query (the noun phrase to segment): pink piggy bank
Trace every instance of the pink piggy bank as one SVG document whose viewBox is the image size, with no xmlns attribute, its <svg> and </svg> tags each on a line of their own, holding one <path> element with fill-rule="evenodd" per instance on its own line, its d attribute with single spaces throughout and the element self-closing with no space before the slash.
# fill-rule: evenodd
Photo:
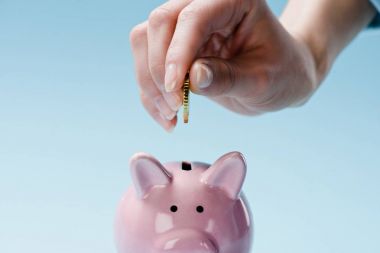
<svg viewBox="0 0 380 253">
<path fill-rule="evenodd" d="M 163 165 L 149 154 L 139 153 L 131 157 L 130 166 L 134 187 L 130 187 L 122 199 L 117 212 L 115 227 L 117 248 L 119 253 L 248 253 L 250 249 L 253 235 L 251 214 L 248 205 L 240 193 L 246 173 L 246 164 L 242 155 L 237 152 L 231 152 L 221 157 L 212 165 L 196 162 L 172 162 Z"/>
</svg>

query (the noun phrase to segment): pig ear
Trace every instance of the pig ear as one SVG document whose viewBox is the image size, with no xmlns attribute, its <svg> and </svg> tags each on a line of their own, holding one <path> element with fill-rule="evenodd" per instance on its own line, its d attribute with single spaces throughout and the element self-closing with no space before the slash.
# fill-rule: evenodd
<svg viewBox="0 0 380 253">
<path fill-rule="evenodd" d="M 160 162 L 152 156 L 148 154 L 142 153 L 136 153 L 130 160 L 130 164 L 131 174 L 135 189 L 137 194 L 140 199 L 144 198 L 151 188 L 155 186 L 162 185 L 160 186 L 169 184 L 171 180 L 171 176 Z"/>
<path fill-rule="evenodd" d="M 246 165 L 245 160 L 242 154 L 238 152 L 231 152 L 226 154 L 221 157 L 202 174 L 201 181 L 207 185 L 213 188 L 213 187 L 218 188 L 222 190 L 226 193 L 228 197 L 234 200 L 239 198 L 239 195 L 245 178 L 246 172 Z"/>
</svg>

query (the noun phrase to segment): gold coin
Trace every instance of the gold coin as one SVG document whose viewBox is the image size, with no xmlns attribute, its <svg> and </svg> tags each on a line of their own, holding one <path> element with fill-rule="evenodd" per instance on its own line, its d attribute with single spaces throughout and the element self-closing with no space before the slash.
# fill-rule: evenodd
<svg viewBox="0 0 380 253">
<path fill-rule="evenodd" d="M 184 123 L 188 123 L 189 117 L 189 100 L 190 82 L 190 78 L 189 73 L 187 73 L 184 80 L 183 89 L 183 117 Z"/>
</svg>

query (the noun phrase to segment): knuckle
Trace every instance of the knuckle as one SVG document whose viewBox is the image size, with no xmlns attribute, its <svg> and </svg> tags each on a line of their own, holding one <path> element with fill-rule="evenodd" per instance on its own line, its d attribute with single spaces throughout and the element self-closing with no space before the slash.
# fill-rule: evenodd
<svg viewBox="0 0 380 253">
<path fill-rule="evenodd" d="M 226 86 L 230 89 L 235 85 L 236 79 L 236 71 L 233 65 L 231 64 L 227 64 L 227 63 L 223 61 L 224 68 L 226 69 L 225 74 L 226 72 L 225 81 L 226 79 L 228 83 L 229 81 L 229 85 Z"/>
<path fill-rule="evenodd" d="M 154 97 L 158 95 L 159 93 L 155 84 L 145 78 L 140 75 L 138 75 L 137 78 L 138 85 L 140 89 L 145 95 L 146 96 L 150 97 Z"/>
<path fill-rule="evenodd" d="M 158 27 L 162 25 L 162 23 L 167 22 L 173 19 L 173 16 L 170 10 L 163 7 L 159 7 L 151 12 L 149 16 L 149 25 L 153 27 Z"/>
<path fill-rule="evenodd" d="M 175 63 L 181 60 L 182 56 L 181 58 L 183 51 L 182 53 L 181 47 L 177 40 L 172 40 L 172 41 L 168 49 L 165 61 L 166 62 L 165 65 L 169 64 L 170 63 Z"/>
<path fill-rule="evenodd" d="M 165 65 L 160 63 L 151 63 L 149 67 L 152 77 L 156 83 L 162 85 L 164 81 L 165 69 Z"/>
<path fill-rule="evenodd" d="M 152 99 L 152 96 L 144 91 L 140 91 L 140 99 L 142 103 L 147 110 L 151 110 L 154 106 L 152 101 L 154 101 L 154 99 Z"/>
<path fill-rule="evenodd" d="M 185 22 L 185 23 L 190 21 L 198 19 L 197 18 L 197 12 L 194 10 L 189 8 L 185 8 L 179 13 L 178 20 L 179 23 Z"/>
<path fill-rule="evenodd" d="M 228 62 L 222 61 L 221 61 L 219 66 L 222 71 L 223 75 L 221 79 L 224 83 L 224 85 L 221 85 L 221 89 L 219 91 L 217 95 L 226 94 L 227 94 L 231 91 L 234 86 L 236 82 L 236 71 L 234 65 L 226 63 Z"/>
<path fill-rule="evenodd" d="M 142 92 L 140 92 L 140 99 L 142 104 L 145 109 L 145 110 L 149 112 L 151 109 L 150 101 L 149 100 L 147 96 Z"/>
<path fill-rule="evenodd" d="M 130 33 L 130 41 L 132 45 L 136 45 L 140 43 L 141 43 L 141 41 L 146 39 L 147 33 L 146 25 L 144 24 L 139 24 L 132 29 Z"/>
<path fill-rule="evenodd" d="M 143 106 L 147 113 L 148 112 L 150 114 L 152 114 L 154 112 L 153 107 L 149 101 L 147 100 L 145 96 L 143 97 L 141 97 L 141 102 Z"/>
<path fill-rule="evenodd" d="M 155 75 L 162 74 L 164 74 L 165 66 L 163 63 L 151 63 L 149 67 L 150 68 L 150 72 Z"/>
</svg>

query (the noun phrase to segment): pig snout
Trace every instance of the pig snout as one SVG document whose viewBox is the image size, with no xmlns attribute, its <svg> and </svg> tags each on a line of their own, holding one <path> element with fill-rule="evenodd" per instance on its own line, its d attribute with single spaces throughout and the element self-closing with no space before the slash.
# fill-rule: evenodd
<svg viewBox="0 0 380 253">
<path fill-rule="evenodd" d="M 182 230 L 174 230 L 168 233 L 162 235 L 156 240 L 154 253 L 218 253 L 218 250 L 214 242 L 206 234 L 193 230 L 189 230 L 186 229 Z"/>
</svg>

